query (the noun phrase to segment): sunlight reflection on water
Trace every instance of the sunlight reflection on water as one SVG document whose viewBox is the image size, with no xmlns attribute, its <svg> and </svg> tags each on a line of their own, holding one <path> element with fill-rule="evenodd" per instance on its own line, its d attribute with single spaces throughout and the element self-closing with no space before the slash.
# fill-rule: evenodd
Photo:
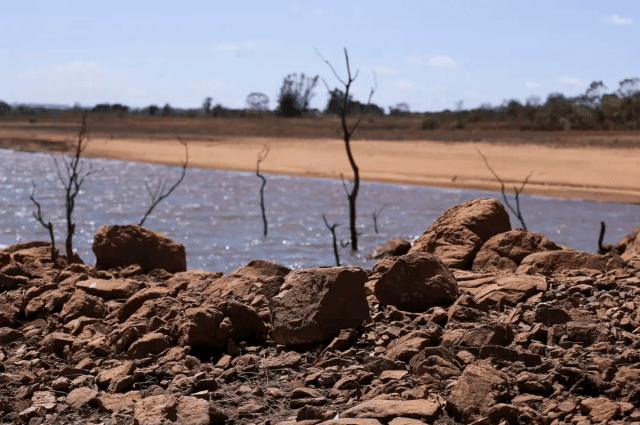
<svg viewBox="0 0 640 425">
<path fill-rule="evenodd" d="M 346 242 L 349 234 L 346 196 L 340 180 L 266 175 L 265 202 L 269 225 L 269 236 L 263 239 L 259 195 L 261 181 L 252 173 L 190 168 L 181 186 L 155 209 L 144 225 L 186 245 L 188 268 L 229 272 L 253 259 L 267 259 L 295 268 L 334 264 L 331 235 L 323 223 L 322 214 L 327 214 L 327 221 L 342 223 L 336 230 L 339 237 Z M 340 248 L 343 263 L 371 268 L 375 263 L 364 258 L 375 246 L 393 236 L 414 240 L 445 210 L 469 199 L 488 196 L 502 199 L 499 193 L 364 182 L 361 186 L 358 202 L 358 226 L 361 233 L 361 250 L 352 256 L 347 248 Z M 86 263 L 96 263 L 91 248 L 94 235 L 100 225 L 138 223 L 150 202 L 144 184 L 146 178 L 152 186 L 161 177 L 178 178 L 180 167 L 100 159 L 84 159 L 85 163 L 102 171 L 89 177 L 78 196 L 74 217 L 78 225 L 74 242 L 80 256 Z M 64 220 L 64 200 L 51 155 L 0 150 L 0 247 L 23 241 L 48 239 L 48 234 L 32 216 L 33 206 L 29 199 L 32 180 L 37 184 L 36 197 L 42 204 L 44 218 L 53 222 L 59 242 L 63 240 Z M 607 223 L 606 242 L 613 243 L 640 223 L 638 206 L 552 199 L 522 195 L 521 203 L 528 229 L 544 234 L 557 243 L 589 252 L 596 251 L 600 220 Z M 378 221 L 380 234 L 374 233 L 372 212 L 387 204 Z M 519 227 L 517 220 L 512 216 L 512 227 Z"/>
</svg>

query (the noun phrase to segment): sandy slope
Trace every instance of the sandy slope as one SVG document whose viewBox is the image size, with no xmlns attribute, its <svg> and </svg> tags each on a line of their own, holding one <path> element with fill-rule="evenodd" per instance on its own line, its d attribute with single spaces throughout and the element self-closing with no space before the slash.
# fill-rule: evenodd
<svg viewBox="0 0 640 425">
<path fill-rule="evenodd" d="M 524 192 L 548 196 L 612 202 L 640 203 L 640 149 L 574 148 L 558 148 L 541 146 L 493 144 L 484 142 L 454 143 L 422 141 L 353 141 L 352 146 L 363 180 L 448 187 L 499 190 L 499 185 L 486 167 L 477 149 L 481 150 L 495 170 L 511 190 L 514 184 L 519 183 L 532 171 L 534 172 Z M 190 165 L 206 168 L 254 171 L 258 153 L 266 143 L 270 148 L 270 153 L 261 168 L 264 172 L 317 177 L 340 178 L 340 172 L 348 179 L 352 174 L 342 141 L 334 139 L 287 139 L 248 137 L 226 137 L 224 142 L 198 141 L 189 143 Z M 178 164 L 184 157 L 184 148 L 174 141 L 93 138 L 87 152 L 88 156 L 161 163 Z"/>
</svg>

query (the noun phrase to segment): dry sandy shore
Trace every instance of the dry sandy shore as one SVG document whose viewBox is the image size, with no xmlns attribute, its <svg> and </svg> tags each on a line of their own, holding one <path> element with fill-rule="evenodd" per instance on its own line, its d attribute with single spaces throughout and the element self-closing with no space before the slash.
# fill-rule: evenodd
<svg viewBox="0 0 640 425">
<path fill-rule="evenodd" d="M 421 141 L 352 141 L 352 149 L 363 180 L 396 183 L 471 189 L 500 190 L 500 186 L 485 165 L 477 149 L 485 155 L 496 172 L 511 190 L 533 171 L 524 193 L 566 198 L 611 202 L 640 203 L 640 149 L 574 148 L 559 148 L 530 145 L 509 145 L 480 142 L 456 143 Z M 352 175 L 343 142 L 335 139 L 287 139 L 244 137 L 225 137 L 225 141 L 189 143 L 190 165 L 206 168 L 232 170 L 255 171 L 257 155 L 266 143 L 271 150 L 261 166 L 262 172 L 317 177 L 340 178 L 341 172 L 348 180 Z M 175 141 L 149 140 L 121 140 L 93 139 L 86 153 L 90 156 L 137 161 L 178 164 L 184 159 L 184 148 Z"/>
<path fill-rule="evenodd" d="M 611 202 L 640 203 L 640 149 L 628 148 L 578 147 L 556 147 L 527 144 L 514 144 L 479 142 L 395 141 L 357 140 L 352 142 L 353 154 L 360 168 L 362 180 L 408 184 L 499 191 L 500 186 L 485 165 L 477 149 L 485 155 L 494 169 L 507 185 L 509 192 L 529 174 L 533 173 L 523 193 L 555 197 Z M 225 136 L 207 140 L 186 139 L 189 143 L 190 166 L 229 170 L 255 171 L 257 156 L 265 144 L 271 149 L 268 156 L 261 166 L 262 172 L 317 177 L 339 178 L 342 172 L 347 180 L 353 177 L 342 141 L 337 139 L 304 139 Z M 86 156 L 171 164 L 180 164 L 184 157 L 184 148 L 174 140 L 151 139 L 111 138 L 92 136 Z M 58 150 L 53 147 L 34 144 L 27 148 L 33 150 Z"/>
</svg>

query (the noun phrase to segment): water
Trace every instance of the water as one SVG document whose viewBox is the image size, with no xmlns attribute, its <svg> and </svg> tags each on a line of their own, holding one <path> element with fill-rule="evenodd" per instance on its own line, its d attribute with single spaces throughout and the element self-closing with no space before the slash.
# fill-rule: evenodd
<svg viewBox="0 0 640 425">
<path fill-rule="evenodd" d="M 339 238 L 345 242 L 349 239 L 347 199 L 341 182 L 337 180 L 266 175 L 265 201 L 269 225 L 267 238 L 262 237 L 262 221 L 259 203 L 260 179 L 253 173 L 190 168 L 183 183 L 153 211 L 144 225 L 185 244 L 188 268 L 228 273 L 253 259 L 268 259 L 293 268 L 334 265 L 332 238 L 322 219 L 325 213 L 329 224 L 342 223 L 336 230 Z M 351 255 L 348 247 L 340 248 L 341 262 L 371 268 L 375 263 L 364 258 L 374 247 L 393 236 L 413 240 L 421 234 L 447 209 L 469 199 L 486 196 L 501 198 L 501 193 L 362 182 L 358 202 L 358 228 L 361 233 L 359 254 Z M 180 176 L 180 167 L 99 159 L 83 159 L 84 166 L 98 172 L 87 178 L 77 198 L 73 217 L 77 224 L 74 246 L 82 259 L 90 265 L 96 262 L 90 246 L 100 225 L 138 223 L 151 202 L 144 181 L 153 188 L 159 178 L 170 178 L 172 183 Z M 0 246 L 31 240 L 48 240 L 48 233 L 32 216 L 34 206 L 29 199 L 32 181 L 37 184 L 36 199 L 41 203 L 44 220 L 53 222 L 58 243 L 62 248 L 65 235 L 64 193 L 57 176 L 53 158 L 63 160 L 61 156 L 0 150 Z M 557 243 L 589 252 L 596 251 L 600 220 L 607 223 L 606 243 L 614 243 L 640 223 L 640 207 L 633 205 L 563 200 L 521 195 L 521 206 L 529 230 L 542 233 Z M 374 232 L 372 213 L 386 204 L 378 219 L 379 235 Z M 519 222 L 511 216 L 512 227 L 520 227 Z"/>
</svg>

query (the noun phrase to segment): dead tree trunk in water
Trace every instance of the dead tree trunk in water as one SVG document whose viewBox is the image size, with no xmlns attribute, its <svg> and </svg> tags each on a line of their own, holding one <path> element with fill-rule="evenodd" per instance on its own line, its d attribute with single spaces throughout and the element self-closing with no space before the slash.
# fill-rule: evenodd
<svg viewBox="0 0 640 425">
<path fill-rule="evenodd" d="M 58 162 L 54 157 L 56 169 L 59 179 L 65 190 L 65 202 L 67 229 L 67 234 L 65 244 L 66 257 L 70 261 L 74 261 L 76 257 L 73 252 L 73 237 L 75 233 L 76 224 L 72 221 L 72 216 L 75 206 L 75 200 L 85 179 L 94 172 L 90 170 L 83 174 L 80 162 L 81 156 L 88 144 L 88 139 L 86 121 L 87 112 L 82 113 L 82 123 L 77 137 L 77 141 L 74 147 L 75 152 L 73 157 L 69 160 L 64 158 L 60 161 L 63 163 L 66 175 L 64 177 Z"/>
<path fill-rule="evenodd" d="M 33 213 L 33 217 L 44 227 L 48 230 L 50 238 L 51 244 L 51 251 L 50 249 L 51 256 L 51 260 L 55 263 L 58 256 L 58 252 L 55 246 L 55 240 L 52 223 L 50 221 L 46 223 L 43 218 L 41 212 L 41 207 L 40 203 L 35 200 L 35 195 L 36 185 L 32 181 L 33 188 L 30 196 L 30 200 L 36 205 L 37 211 Z"/>
<path fill-rule="evenodd" d="M 333 249 L 336 262 L 337 266 L 340 267 L 340 261 L 338 248 L 337 243 L 337 238 L 335 232 L 335 228 L 341 224 L 335 223 L 330 226 L 327 221 L 325 215 L 323 214 L 322 216 L 325 224 L 332 234 L 333 240 Z"/>
<path fill-rule="evenodd" d="M 346 47 L 344 49 L 347 71 L 347 82 L 343 81 L 338 75 L 330 62 L 324 59 L 316 49 L 316 51 L 323 61 L 328 64 L 335 76 L 345 87 L 345 92 L 343 106 L 340 108 L 341 126 L 342 133 L 338 132 L 343 138 L 349 162 L 354 174 L 354 179 L 352 189 L 348 194 L 350 226 L 351 246 L 352 252 L 358 250 L 358 242 L 357 240 L 358 234 L 356 226 L 356 203 L 360 182 L 359 169 L 353 157 L 350 142 L 353 134 L 360 124 L 363 117 L 362 111 L 359 118 L 351 129 L 348 128 L 346 120 L 347 109 L 349 102 L 349 91 L 352 83 L 358 77 L 358 70 L 352 78 L 351 74 L 348 54 Z M 372 88 L 368 99 L 367 106 L 370 105 L 371 98 L 376 88 Z M 326 88 L 331 94 L 331 91 L 323 78 Z"/>
<path fill-rule="evenodd" d="M 259 169 L 260 163 L 265 159 L 269 152 L 269 147 L 264 145 L 263 151 L 259 152 L 256 168 L 256 175 L 262 180 L 262 184 L 260 190 L 260 201 L 263 223 L 264 228 L 263 232 L 263 236 L 267 238 L 268 228 L 267 221 L 264 202 L 264 189 L 266 185 L 266 178 L 260 174 Z"/>
</svg>

